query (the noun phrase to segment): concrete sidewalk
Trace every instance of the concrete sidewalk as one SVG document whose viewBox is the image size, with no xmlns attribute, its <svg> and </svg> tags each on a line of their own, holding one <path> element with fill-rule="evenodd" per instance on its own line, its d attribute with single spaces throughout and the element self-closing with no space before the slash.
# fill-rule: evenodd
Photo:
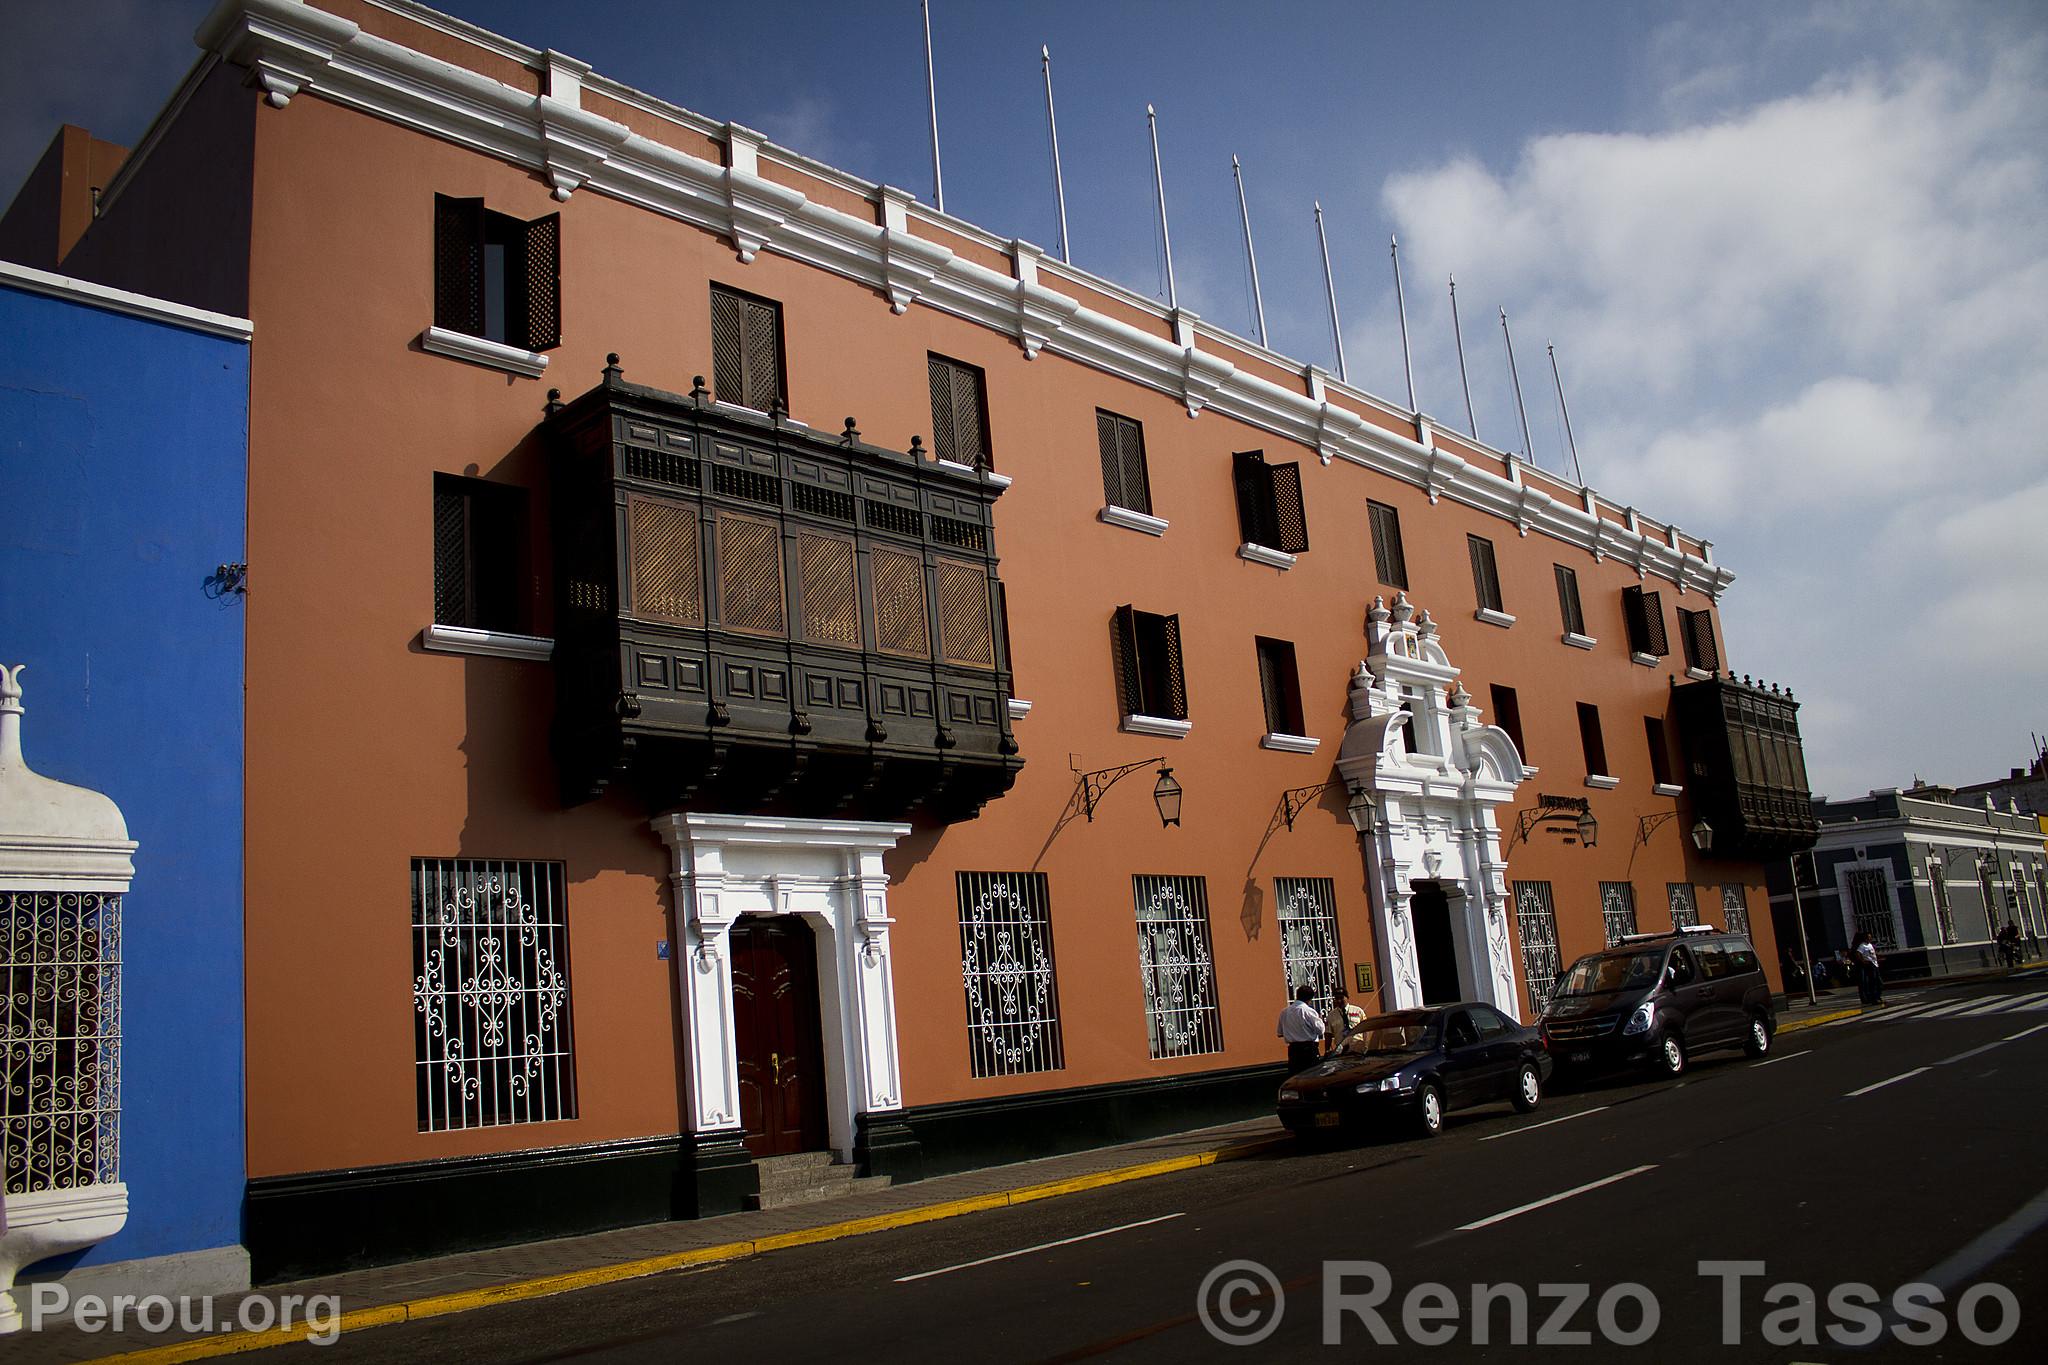
<svg viewBox="0 0 2048 1365">
<path fill-rule="evenodd" d="M 576 1290 L 680 1269 L 1050 1198 L 1249 1156 L 1291 1141 L 1274 1117 L 1267 1117 L 1111 1147 L 940 1177 L 810 1205 L 649 1225 L 413 1262 L 264 1287 L 248 1295 L 222 1296 L 215 1301 L 213 1331 L 144 1331 L 130 1318 L 123 1330 L 88 1331 L 69 1323 L 0 1338 L 0 1355 L 12 1365 L 118 1358 L 132 1362 L 188 1362 L 305 1340 L 312 1333 L 304 1323 L 258 1331 L 227 1331 L 250 1313 L 259 1327 L 288 1296 L 332 1296 L 339 1301 L 340 1331 L 353 1331 Z M 32 1289 L 17 1291 L 24 1314 L 30 1311 Z M 314 1324 L 324 1332 L 337 1325 L 330 1320 Z"/>
</svg>

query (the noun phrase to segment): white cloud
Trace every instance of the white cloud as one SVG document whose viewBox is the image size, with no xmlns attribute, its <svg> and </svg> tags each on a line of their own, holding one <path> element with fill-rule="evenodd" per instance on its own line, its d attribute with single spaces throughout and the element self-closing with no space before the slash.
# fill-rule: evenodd
<svg viewBox="0 0 2048 1365">
<path fill-rule="evenodd" d="M 1794 682 L 1804 699 L 1815 785 L 1844 793 L 1905 780 L 1915 771 L 1960 782 L 2006 769 L 2045 718 L 2035 708 L 2048 670 L 2048 486 L 2042 479 L 2048 388 L 2048 56 L 2041 41 L 1983 44 L 1984 51 L 1861 65 L 1772 98 L 1747 98 L 1724 45 L 1708 45 L 1685 70 L 1657 43 L 1666 126 L 1645 132 L 1569 132 L 1530 139 L 1505 170 L 1462 157 L 1388 178 L 1382 198 L 1422 276 L 1467 270 L 1508 291 L 1533 424 L 1549 395 L 1529 333 L 1556 338 L 1568 367 L 1578 443 L 1596 487 L 1708 535 L 1741 579 L 1726 604 L 1735 666 Z M 1930 646 L 1970 671 L 1971 727 L 1914 723 L 1903 678 L 1930 668 Z M 1811 18 L 1786 44 L 1837 39 L 1852 10 Z M 1455 392 L 1439 356 L 1425 361 L 1425 401 Z M 1489 437 L 1504 441 L 1511 427 L 1488 415 Z M 1467 352 L 1478 356 L 1470 311 L 1465 313 Z"/>
</svg>

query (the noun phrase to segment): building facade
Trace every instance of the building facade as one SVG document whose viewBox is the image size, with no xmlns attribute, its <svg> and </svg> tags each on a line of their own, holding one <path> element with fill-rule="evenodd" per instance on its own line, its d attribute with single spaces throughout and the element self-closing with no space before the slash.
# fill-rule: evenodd
<svg viewBox="0 0 2048 1365">
<path fill-rule="evenodd" d="M 1532 1019 L 1563 964 L 1627 931 L 1705 920 L 1748 929 L 1774 962 L 1761 866 L 1809 823 L 1792 699 L 1725 672 L 1717 599 L 1733 579 L 1705 542 L 1155 301 L 773 144 L 402 0 L 226 0 L 199 31 L 205 58 L 111 186 L 73 256 L 100 277 L 245 312 L 257 323 L 250 417 L 247 780 L 249 1243 L 258 1277 L 741 1206 L 778 1154 L 827 1149 L 865 1173 L 904 1179 L 1244 1115 L 1270 1105 L 1279 1063 L 1273 1016 L 1300 983 L 1392 1006 L 1470 996 Z"/>
<path fill-rule="evenodd" d="M 0 262 L 0 667 L 0 981 L 0 1161 L 6 1206 L 0 1265 L 20 1285 L 56 1279 L 75 1292 L 212 1292 L 246 1287 L 242 973 L 242 598 L 248 351 L 247 321 Z M 85 828 L 47 822 L 60 812 L 77 812 Z"/>
</svg>

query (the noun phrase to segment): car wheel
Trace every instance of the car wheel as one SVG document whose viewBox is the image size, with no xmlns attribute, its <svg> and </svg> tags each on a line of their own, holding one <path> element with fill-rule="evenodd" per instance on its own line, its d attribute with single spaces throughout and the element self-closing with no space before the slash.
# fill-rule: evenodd
<svg viewBox="0 0 2048 1365">
<path fill-rule="evenodd" d="M 1525 1062 L 1520 1067 L 1512 1100 L 1513 1105 L 1517 1112 L 1527 1113 L 1536 1109 L 1540 1103 L 1542 1092 L 1541 1078 L 1535 1065 Z"/>
<path fill-rule="evenodd" d="M 1417 1099 L 1417 1125 L 1422 1136 L 1435 1137 L 1442 1132 L 1444 1121 L 1444 1112 L 1441 1091 L 1434 1083 L 1426 1083 L 1420 1088 Z"/>
<path fill-rule="evenodd" d="M 1756 1015 L 1751 1018 L 1744 1042 L 1744 1049 L 1747 1055 L 1753 1058 L 1763 1057 L 1769 1051 L 1772 1043 L 1772 1036 L 1768 1023 L 1762 1015 Z"/>
<path fill-rule="evenodd" d="M 1654 1061 L 1655 1069 L 1664 1076 L 1674 1078 L 1684 1073 L 1687 1063 L 1687 1058 L 1683 1042 L 1677 1034 L 1667 1034 L 1660 1043 Z"/>
</svg>

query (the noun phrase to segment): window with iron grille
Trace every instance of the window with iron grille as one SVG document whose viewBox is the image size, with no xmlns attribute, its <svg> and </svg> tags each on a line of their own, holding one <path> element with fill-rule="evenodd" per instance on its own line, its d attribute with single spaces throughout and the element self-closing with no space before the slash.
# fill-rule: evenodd
<svg viewBox="0 0 2048 1365">
<path fill-rule="evenodd" d="M 947 662 L 981 668 L 995 667 L 994 634 L 988 575 L 981 566 L 942 558 L 934 564 L 934 582 L 937 601 L 941 655 Z"/>
<path fill-rule="evenodd" d="M 1062 1069 L 1064 1065 L 1047 875 L 1040 873 L 960 873 L 956 875 L 971 1066 L 975 1077 L 1004 1076 Z"/>
<path fill-rule="evenodd" d="M 1242 542 L 1291 554 L 1305 552 L 1309 548 L 1298 463 L 1268 464 L 1261 450 L 1233 454 L 1233 472 Z"/>
<path fill-rule="evenodd" d="M 1724 883 L 1721 888 L 1723 922 L 1722 929 L 1747 936 L 1751 932 L 1744 887 L 1740 884 Z"/>
<path fill-rule="evenodd" d="M 1528 992 L 1530 1017 L 1540 1015 L 1546 1006 L 1560 972 L 1561 965 L 1551 884 L 1546 881 L 1514 882 L 1517 929 L 1521 944 L 1525 984 Z"/>
<path fill-rule="evenodd" d="M 933 451 L 937 458 L 976 467 L 993 468 L 987 422 L 984 372 L 976 367 L 928 352 L 928 364 L 933 424 Z"/>
<path fill-rule="evenodd" d="M 781 309 L 778 303 L 715 285 L 710 289 L 714 380 L 716 400 L 760 411 L 787 406 Z"/>
<path fill-rule="evenodd" d="M 1554 567 L 1563 630 L 1569 634 L 1584 636 L 1585 628 L 1582 606 L 1575 570 L 1560 564 Z"/>
<path fill-rule="evenodd" d="M 1292 999 L 1296 990 L 1305 985 L 1313 990 L 1318 1011 L 1328 1011 L 1337 990 L 1346 987 L 1332 878 L 1276 878 L 1277 921 L 1282 935 L 1283 961 L 1287 998 Z"/>
<path fill-rule="evenodd" d="M 1468 548 L 1474 581 L 1476 601 L 1478 609 L 1504 613 L 1494 545 L 1489 539 L 1468 534 Z"/>
<path fill-rule="evenodd" d="M 636 618 L 686 625 L 702 625 L 704 604 L 699 529 L 696 513 L 689 506 L 658 498 L 629 496 L 627 508 L 627 551 L 629 611 Z"/>
<path fill-rule="evenodd" d="M 930 635 L 924 567 L 920 554 L 876 546 L 870 549 L 870 566 L 877 645 L 882 652 L 920 658 L 930 658 Z"/>
<path fill-rule="evenodd" d="M 1187 720 L 1188 708 L 1182 661 L 1178 615 L 1160 615 L 1119 606 L 1112 620 L 1113 638 L 1124 715 Z"/>
<path fill-rule="evenodd" d="M 1599 883 L 1606 946 L 1616 946 L 1624 936 L 1637 932 L 1636 908 L 1632 882 L 1604 882 Z"/>
<path fill-rule="evenodd" d="M 1945 945 L 1957 943 L 1959 940 L 1950 903 L 1945 868 L 1938 858 L 1930 857 L 1927 865 L 1930 893 L 1937 922 L 1937 928 L 1941 943 Z"/>
<path fill-rule="evenodd" d="M 2035 902 L 2036 910 L 2035 927 L 2037 934 L 2048 934 L 2048 869 L 2037 863 L 2034 869 L 2036 897 Z"/>
<path fill-rule="evenodd" d="M 1667 897 L 1672 929 L 1680 929 L 1699 924 L 1699 918 L 1694 887 L 1688 883 L 1668 883 L 1667 888 Z"/>
<path fill-rule="evenodd" d="M 121 898 L 118 894 L 37 890 L 0 890 L 0 1131 L 0 1192 L 9 1198 L 120 1181 Z"/>
<path fill-rule="evenodd" d="M 435 195 L 435 326 L 538 353 L 560 344 L 559 249 L 561 216 L 556 212 L 528 222 L 487 210 L 481 199 Z"/>
<path fill-rule="evenodd" d="M 576 1118 L 577 1110 L 571 1027 L 564 863 L 415 857 L 411 863 L 417 1103 L 419 1131 L 432 1132 Z"/>
<path fill-rule="evenodd" d="M 1665 624 L 1661 608 L 1661 593 L 1632 586 L 1623 590 L 1624 610 L 1631 653 L 1662 658 L 1669 654 Z"/>
<path fill-rule="evenodd" d="M 1368 513 L 1377 582 L 1404 591 L 1408 584 L 1398 513 L 1395 508 L 1381 503 L 1368 501 Z"/>
<path fill-rule="evenodd" d="M 527 536 L 527 506 L 525 490 L 493 482 L 438 473 L 434 476 L 434 620 L 436 624 L 515 633 L 527 627 L 523 609 L 528 594 L 521 592 Z"/>
<path fill-rule="evenodd" d="M 1653 781 L 1658 786 L 1674 785 L 1675 781 L 1671 763 L 1667 728 L 1663 718 L 1654 716 L 1645 716 L 1643 721 L 1646 744 L 1650 758 Z"/>
<path fill-rule="evenodd" d="M 1711 613 L 1705 610 L 1694 611 L 1679 607 L 1678 612 L 1681 640 L 1688 668 L 1714 673 L 1719 667 L 1719 657 L 1715 641 Z"/>
<path fill-rule="evenodd" d="M 1514 688 L 1498 684 L 1490 684 L 1490 691 L 1494 723 L 1507 733 L 1524 762 L 1528 761 L 1528 752 L 1524 740 L 1517 693 Z"/>
<path fill-rule="evenodd" d="M 720 512 L 716 521 L 716 548 L 721 624 L 730 629 L 776 635 L 785 633 L 786 621 L 781 535 L 776 523 Z"/>
<path fill-rule="evenodd" d="M 1300 698 L 1295 649 L 1292 642 L 1261 637 L 1254 637 L 1268 734 L 1305 735 L 1305 725 Z"/>
<path fill-rule="evenodd" d="M 1854 921 L 1858 932 L 1867 933 L 1880 949 L 1889 950 L 1897 947 L 1897 940 L 1890 884 L 1885 872 L 1878 868 L 1858 868 L 1847 871 L 1847 888 Z"/>
<path fill-rule="evenodd" d="M 1152 511 L 1141 424 L 1135 420 L 1097 409 L 1098 440 L 1106 503 L 1111 506 L 1147 514 Z"/>
<path fill-rule="evenodd" d="M 1604 776 L 1609 775 L 1598 709 L 1596 705 L 1582 702 L 1576 704 L 1587 776 Z"/>
<path fill-rule="evenodd" d="M 857 648 L 863 643 L 853 541 L 844 538 L 804 531 L 797 535 L 800 605 L 805 640 Z"/>
<path fill-rule="evenodd" d="M 1158 1059 L 1216 1052 L 1224 1048 L 1211 943 L 1205 879 L 1201 877 L 1133 876 L 1141 970 L 1151 1057 Z"/>
</svg>

